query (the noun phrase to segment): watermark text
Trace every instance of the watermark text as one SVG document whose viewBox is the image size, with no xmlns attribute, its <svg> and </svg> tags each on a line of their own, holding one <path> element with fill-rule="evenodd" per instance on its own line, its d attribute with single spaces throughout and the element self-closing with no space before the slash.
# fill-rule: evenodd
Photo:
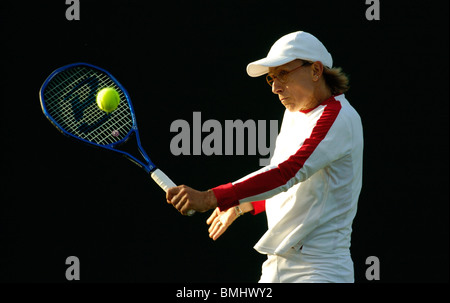
<svg viewBox="0 0 450 303">
<path fill-rule="evenodd" d="M 172 139 L 170 143 L 170 149 L 172 154 L 176 156 L 181 155 L 204 155 L 208 156 L 215 155 L 253 155 L 268 156 L 268 158 L 260 158 L 260 165 L 264 166 L 268 165 L 275 147 L 275 141 L 278 134 L 278 120 L 272 120 L 268 121 L 264 120 L 255 121 L 250 119 L 246 121 L 238 120 L 225 120 L 224 125 L 219 121 L 212 119 L 202 122 L 201 112 L 193 112 L 192 123 L 182 119 L 173 121 L 170 127 L 170 132 L 177 133 Z M 266 130 L 269 126 L 269 131 Z"/>
</svg>

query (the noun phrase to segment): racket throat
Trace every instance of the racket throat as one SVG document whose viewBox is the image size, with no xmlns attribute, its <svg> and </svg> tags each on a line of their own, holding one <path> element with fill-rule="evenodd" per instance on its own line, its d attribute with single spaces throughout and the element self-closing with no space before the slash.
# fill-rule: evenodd
<svg viewBox="0 0 450 303">
<path fill-rule="evenodd" d="M 121 153 L 121 154 L 140 167 L 144 169 L 148 173 L 156 169 L 155 165 L 150 161 L 150 159 L 142 147 L 140 141 L 139 136 L 136 132 L 132 132 L 126 141 L 122 144 L 118 146 L 115 146 L 115 149 Z"/>
</svg>

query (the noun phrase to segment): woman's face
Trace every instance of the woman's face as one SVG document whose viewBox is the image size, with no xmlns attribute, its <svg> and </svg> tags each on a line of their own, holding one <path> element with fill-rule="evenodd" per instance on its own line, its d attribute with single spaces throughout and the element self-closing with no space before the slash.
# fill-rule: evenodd
<svg viewBox="0 0 450 303">
<path fill-rule="evenodd" d="M 305 110 L 312 106 L 313 103 L 315 107 L 317 102 L 316 97 L 318 86 L 317 68 L 316 64 L 322 65 L 318 62 L 311 64 L 306 64 L 301 60 L 295 60 L 286 64 L 269 69 L 269 76 L 274 78 L 272 85 L 272 92 L 278 96 L 282 104 L 291 112 L 295 112 L 301 110 Z"/>
</svg>

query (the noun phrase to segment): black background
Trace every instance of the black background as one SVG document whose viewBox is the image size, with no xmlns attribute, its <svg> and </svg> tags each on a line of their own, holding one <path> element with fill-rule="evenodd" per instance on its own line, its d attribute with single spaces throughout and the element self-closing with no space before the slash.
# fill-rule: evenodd
<svg viewBox="0 0 450 303">
<path fill-rule="evenodd" d="M 259 156 L 173 156 L 170 151 L 170 124 L 178 118 L 192 122 L 192 112 L 201 111 L 203 120 L 281 120 L 284 109 L 262 78 L 249 78 L 244 69 L 249 62 L 265 57 L 271 45 L 284 34 L 299 30 L 308 31 L 318 37 L 333 55 L 335 66 L 341 66 L 350 77 L 352 87 L 346 96 L 362 117 L 365 139 L 363 187 L 353 228 L 352 247 L 356 282 L 365 282 L 366 258 L 374 255 L 380 259 L 381 282 L 448 282 L 448 102 L 448 1 L 381 1 L 381 21 L 367 21 L 365 1 L 197 1 L 193 2 L 115 1 L 81 1 L 81 21 L 67 21 L 65 0 L 4 3 L 0 7 L 0 30 L 2 93 L 1 125 L 0 282 L 65 282 L 66 258 L 73 255 L 80 259 L 81 282 L 257 282 L 264 257 L 252 249 L 267 228 L 265 214 L 240 218 L 216 243 L 208 238 L 206 220 L 209 214 L 198 214 L 191 218 L 183 217 L 165 202 L 164 192 L 140 169 L 119 156 L 76 143 L 60 135 L 42 115 L 38 94 L 41 84 L 54 69 L 73 62 L 88 62 L 109 70 L 130 93 L 136 112 L 143 146 L 152 158 L 176 183 L 204 189 L 235 180 L 259 168 Z"/>
</svg>

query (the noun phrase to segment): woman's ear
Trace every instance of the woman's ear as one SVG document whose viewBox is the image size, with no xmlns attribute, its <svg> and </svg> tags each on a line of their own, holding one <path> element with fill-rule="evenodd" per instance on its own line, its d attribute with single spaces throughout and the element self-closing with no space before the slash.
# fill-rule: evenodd
<svg viewBox="0 0 450 303">
<path fill-rule="evenodd" d="M 322 76 L 323 72 L 323 68 L 324 68 L 323 64 L 319 61 L 317 61 L 312 64 L 311 73 L 312 71 L 312 77 L 313 81 L 318 81 L 321 76 Z"/>
</svg>

